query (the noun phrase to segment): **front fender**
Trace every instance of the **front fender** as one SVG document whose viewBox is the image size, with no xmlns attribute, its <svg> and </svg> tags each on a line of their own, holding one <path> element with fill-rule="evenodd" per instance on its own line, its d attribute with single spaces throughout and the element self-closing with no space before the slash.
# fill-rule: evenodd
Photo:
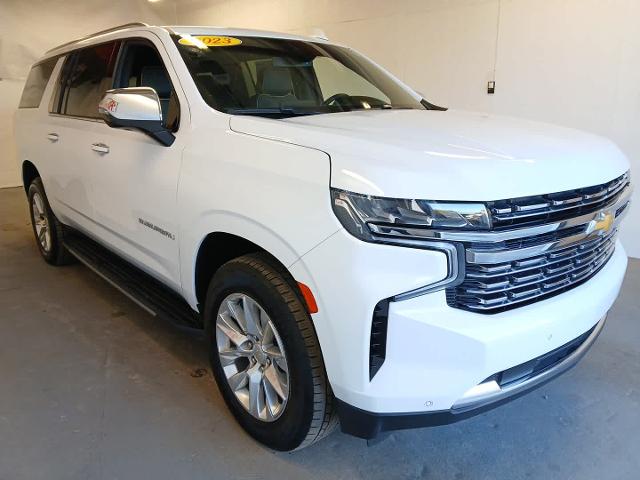
<svg viewBox="0 0 640 480">
<path fill-rule="evenodd" d="M 196 308 L 195 268 L 198 251 L 204 239 L 212 232 L 223 232 L 239 236 L 256 244 L 266 250 L 287 267 L 341 228 L 331 209 L 329 188 L 330 178 L 330 157 L 324 152 L 287 143 L 219 129 L 203 130 L 193 135 L 194 143 L 184 151 L 181 177 L 177 194 L 180 217 L 180 257 L 183 294 L 192 307 Z"/>
</svg>

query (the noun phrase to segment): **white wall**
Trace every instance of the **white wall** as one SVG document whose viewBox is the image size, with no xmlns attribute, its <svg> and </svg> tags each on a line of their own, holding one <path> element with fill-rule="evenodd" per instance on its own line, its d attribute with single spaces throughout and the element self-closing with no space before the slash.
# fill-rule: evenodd
<svg viewBox="0 0 640 480">
<path fill-rule="evenodd" d="M 20 185 L 21 181 L 13 138 L 13 113 L 17 107 L 25 79 L 31 65 L 48 49 L 79 37 L 117 25 L 134 21 L 143 21 L 153 24 L 166 24 L 175 23 L 175 3 L 166 0 L 153 4 L 145 0 L 0 0 L 0 187 Z"/>
<path fill-rule="evenodd" d="M 160 24 L 172 23 L 250 27 L 304 33 L 320 27 L 333 40 L 351 45 L 385 66 L 432 101 L 450 107 L 516 115 L 580 128 L 610 137 L 624 150 L 632 161 L 636 182 L 640 182 L 640 67 L 639 0 L 187 0 L 163 0 L 153 3 L 142 0 L 0 0 L 0 86 L 0 186 L 18 185 L 19 178 L 11 131 L 11 118 L 29 66 L 44 50 L 75 37 L 117 24 L 139 20 Z M 624 228 L 623 239 L 630 255 L 640 258 L 640 191 L 638 187 L 635 202 Z M 486 94 L 486 83 L 496 67 L 497 92 L 493 97 Z"/>
<path fill-rule="evenodd" d="M 316 0 L 178 0 L 178 22 L 183 24 L 249 27 L 309 34 L 319 27 L 333 40 L 351 45 L 385 66 L 432 101 L 449 107 L 521 116 L 579 128 L 609 137 L 617 143 L 631 159 L 636 183 L 640 183 L 640 0 Z M 635 205 L 626 221 L 622 236 L 629 255 L 640 258 L 640 191 L 635 192 Z M 492 97 L 486 93 L 487 81 L 493 77 L 494 66 L 497 91 Z"/>
</svg>

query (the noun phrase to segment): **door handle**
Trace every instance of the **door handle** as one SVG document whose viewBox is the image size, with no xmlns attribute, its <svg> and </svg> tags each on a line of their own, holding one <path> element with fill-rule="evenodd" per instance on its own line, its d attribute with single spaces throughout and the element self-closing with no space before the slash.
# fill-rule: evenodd
<svg viewBox="0 0 640 480">
<path fill-rule="evenodd" d="M 59 135 L 56 133 L 51 133 L 47 134 L 47 139 L 53 142 L 57 142 L 59 139 Z"/>
<path fill-rule="evenodd" d="M 91 147 L 94 151 L 105 154 L 110 152 L 109 146 L 108 146 L 103 143 L 94 143 Z"/>
</svg>

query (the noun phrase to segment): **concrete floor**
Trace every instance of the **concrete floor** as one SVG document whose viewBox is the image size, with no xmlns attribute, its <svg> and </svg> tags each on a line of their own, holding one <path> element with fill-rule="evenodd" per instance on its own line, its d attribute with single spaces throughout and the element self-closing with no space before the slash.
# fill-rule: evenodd
<svg viewBox="0 0 640 480">
<path fill-rule="evenodd" d="M 376 479 L 381 478 L 510 479 L 632 479 L 640 476 L 640 261 L 632 259 L 621 296 L 611 312 L 606 329 L 587 357 L 571 372 L 531 394 L 491 412 L 451 426 L 395 433 L 371 448 L 364 441 L 336 433 L 315 446 L 293 454 L 274 453 L 256 443 L 238 427 L 226 409 L 210 375 L 204 342 L 196 336 L 155 320 L 83 266 L 53 268 L 41 261 L 32 238 L 24 194 L 21 189 L 0 189 L 0 479 L 176 479 L 181 478 Z"/>
</svg>

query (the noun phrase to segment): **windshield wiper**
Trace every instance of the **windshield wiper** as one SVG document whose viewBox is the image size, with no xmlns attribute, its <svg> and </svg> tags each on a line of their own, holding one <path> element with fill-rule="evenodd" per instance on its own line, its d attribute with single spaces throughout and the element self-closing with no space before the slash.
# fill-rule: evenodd
<svg viewBox="0 0 640 480">
<path fill-rule="evenodd" d="M 278 107 L 276 108 L 235 108 L 229 109 L 225 112 L 233 115 L 248 115 L 269 116 L 273 116 L 279 118 L 294 116 L 301 116 L 331 113 L 325 110 L 322 111 L 309 109 L 298 109 L 291 107 Z"/>
<path fill-rule="evenodd" d="M 328 108 L 319 110 L 312 108 L 278 107 L 262 108 L 235 108 L 227 109 L 226 113 L 233 115 L 245 115 L 266 116 L 274 118 L 284 118 L 298 116 L 305 116 L 323 114 L 357 111 L 378 110 L 405 109 L 411 107 L 398 107 L 387 104 L 372 106 L 368 108 L 357 105 L 350 105 L 347 107 L 343 106 L 339 109 L 330 109 Z"/>
</svg>

